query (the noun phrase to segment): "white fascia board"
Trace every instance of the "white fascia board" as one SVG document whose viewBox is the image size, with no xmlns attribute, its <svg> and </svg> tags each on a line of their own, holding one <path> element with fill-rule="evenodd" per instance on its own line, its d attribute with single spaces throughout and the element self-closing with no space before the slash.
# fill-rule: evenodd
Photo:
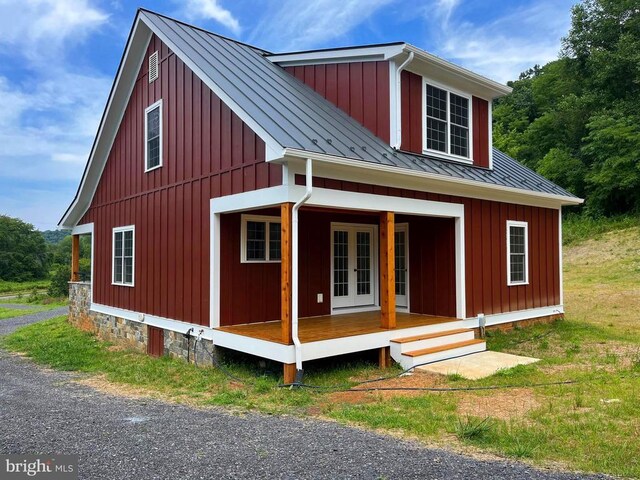
<svg viewBox="0 0 640 480">
<path fill-rule="evenodd" d="M 72 230 L 72 235 L 80 235 L 93 234 L 94 228 L 94 223 L 87 223 L 89 224 L 76 225 Z"/>
<path fill-rule="evenodd" d="M 74 199 L 61 220 L 59 226 L 72 229 L 82 217 L 88 208 L 94 195 L 121 122 L 136 81 L 137 75 L 141 67 L 151 35 L 151 30 L 138 17 L 134 24 L 129 41 L 125 49 L 121 67 L 112 86 L 112 90 L 103 114 L 80 186 Z"/>
<path fill-rule="evenodd" d="M 356 182 L 458 196 L 549 208 L 557 208 L 562 205 L 581 205 L 585 200 L 573 197 L 529 191 L 516 188 L 490 184 L 464 179 L 448 177 L 442 175 L 412 170 L 389 165 L 376 164 L 371 162 L 289 148 L 284 150 L 286 156 L 291 158 L 302 159 L 310 158 L 318 163 L 314 165 L 314 175 Z M 289 169 L 300 168 L 289 162 Z M 296 169 L 295 173 L 302 173 Z M 324 169 L 321 164 L 326 164 Z"/>
<path fill-rule="evenodd" d="M 548 306 L 516 311 L 494 314 L 489 314 L 485 315 L 486 326 L 497 325 L 507 323 L 555 315 L 564 315 L 564 309 L 563 305 L 555 305 L 553 306 Z M 473 317 L 463 320 L 463 328 L 479 328 L 478 317 Z"/>
<path fill-rule="evenodd" d="M 398 44 L 396 45 L 376 46 L 352 48 L 335 49 L 319 51 L 304 52 L 267 55 L 266 58 L 282 67 L 332 63 L 362 62 L 387 60 L 398 55 L 403 51 L 405 44 Z"/>
<path fill-rule="evenodd" d="M 212 92 L 217 96 L 254 132 L 266 143 L 266 160 L 268 161 L 282 157 L 283 147 L 257 122 L 245 111 L 240 107 L 236 101 L 217 85 L 211 77 L 200 66 L 181 51 L 174 42 L 160 31 L 155 29 L 152 21 L 150 21 L 143 10 L 140 14 L 141 18 L 148 26 L 158 37 L 165 44 L 182 60 L 187 67 L 191 69 L 198 78 L 207 85 Z"/>
<path fill-rule="evenodd" d="M 279 185 L 281 186 L 270 187 L 211 199 L 210 205 L 212 214 L 237 212 L 259 208 L 263 208 L 273 206 L 292 201 L 289 190 L 290 186 L 286 185 Z"/>
<path fill-rule="evenodd" d="M 512 93 L 512 88 L 495 81 L 459 66 L 439 57 L 407 43 L 404 50 L 407 52 L 413 52 L 416 57 L 428 63 L 433 66 L 449 72 L 458 76 L 463 77 L 470 82 L 474 83 L 486 89 L 493 91 L 495 94 L 494 98 Z"/>
</svg>

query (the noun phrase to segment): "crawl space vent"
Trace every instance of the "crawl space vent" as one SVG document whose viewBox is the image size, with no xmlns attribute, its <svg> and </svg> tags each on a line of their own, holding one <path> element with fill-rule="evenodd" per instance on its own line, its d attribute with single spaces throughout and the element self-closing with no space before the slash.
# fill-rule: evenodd
<svg viewBox="0 0 640 480">
<path fill-rule="evenodd" d="M 153 82 L 154 81 L 158 78 L 158 53 L 156 50 L 149 58 L 149 83 Z"/>
</svg>

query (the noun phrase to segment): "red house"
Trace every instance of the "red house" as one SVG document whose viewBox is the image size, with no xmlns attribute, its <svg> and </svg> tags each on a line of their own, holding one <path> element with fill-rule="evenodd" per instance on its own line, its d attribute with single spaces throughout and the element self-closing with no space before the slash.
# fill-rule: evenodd
<svg viewBox="0 0 640 480">
<path fill-rule="evenodd" d="M 274 54 L 145 10 L 138 11 L 78 192 L 59 225 L 73 229 L 75 246 L 81 234 L 93 235 L 91 286 L 77 282 L 77 248 L 72 271 L 72 320 L 109 338 L 121 339 L 155 354 L 182 354 L 184 337 L 282 362 L 289 383 L 306 360 L 378 348 L 383 366 L 392 357 L 406 367 L 483 350 L 486 344 L 474 336 L 477 328 L 562 315 L 561 207 L 583 202 L 492 147 L 491 101 L 511 92 L 509 88 L 405 43 Z"/>
</svg>

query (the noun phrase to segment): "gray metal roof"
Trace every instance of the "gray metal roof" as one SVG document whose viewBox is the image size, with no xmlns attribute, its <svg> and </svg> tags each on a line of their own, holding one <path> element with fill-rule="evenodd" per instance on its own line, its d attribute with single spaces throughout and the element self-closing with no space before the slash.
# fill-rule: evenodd
<svg viewBox="0 0 640 480">
<path fill-rule="evenodd" d="M 185 56 L 194 63 L 251 118 L 258 124 L 283 148 L 291 148 L 424 172 L 455 178 L 543 193 L 573 197 L 573 195 L 494 148 L 492 170 L 395 150 L 351 117 L 303 83 L 266 58 L 264 51 L 145 10 L 140 13 L 151 28 L 162 36 L 166 36 L 177 47 L 180 56 Z"/>
</svg>

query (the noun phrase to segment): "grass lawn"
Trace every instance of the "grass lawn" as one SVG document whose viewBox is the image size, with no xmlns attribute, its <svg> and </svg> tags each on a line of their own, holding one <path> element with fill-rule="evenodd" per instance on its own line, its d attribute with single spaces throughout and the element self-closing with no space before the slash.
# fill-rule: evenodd
<svg viewBox="0 0 640 480">
<path fill-rule="evenodd" d="M 14 282 L 10 281 L 0 280 L 0 295 L 2 296 L 6 295 L 30 293 L 34 290 L 43 290 L 49 288 L 50 280 L 46 279 L 44 280 L 38 280 L 23 282 Z"/>
<path fill-rule="evenodd" d="M 199 369 L 178 359 L 157 359 L 115 348 L 69 326 L 63 317 L 23 328 L 0 342 L 7 349 L 24 352 L 38 362 L 60 369 L 86 371 L 88 385 L 132 395 L 152 395 L 200 405 L 223 405 L 231 408 L 329 418 L 455 449 L 489 452 L 538 464 L 640 478 L 640 262 L 640 227 L 601 232 L 596 239 L 575 241 L 565 247 L 565 301 L 568 319 L 551 324 L 490 335 L 488 341 L 490 349 L 541 358 L 538 364 L 518 367 L 479 381 L 468 381 L 454 375 L 445 377 L 421 373 L 357 386 L 357 381 L 400 372 L 398 368 L 380 372 L 364 355 L 323 361 L 305 363 L 305 382 L 319 386 L 346 385 L 353 389 L 278 389 L 281 370 L 278 365 L 261 366 L 240 355 L 226 354 L 223 361 L 232 374 L 248 381 L 231 380 L 216 368 Z M 374 388 L 441 388 L 449 391 L 379 390 Z M 568 384 L 541 386 L 535 384 L 572 381 Z M 485 390 L 464 390 L 469 387 L 492 387 Z"/>
<path fill-rule="evenodd" d="M 27 297 L 12 298 L 5 300 L 0 299 L 0 305 L 6 304 L 13 305 L 24 305 L 29 308 L 16 308 L 0 306 L 0 320 L 26 315 L 54 309 L 68 304 L 68 300 L 63 298 L 52 298 L 44 296 L 35 296 L 31 295 Z"/>
</svg>

